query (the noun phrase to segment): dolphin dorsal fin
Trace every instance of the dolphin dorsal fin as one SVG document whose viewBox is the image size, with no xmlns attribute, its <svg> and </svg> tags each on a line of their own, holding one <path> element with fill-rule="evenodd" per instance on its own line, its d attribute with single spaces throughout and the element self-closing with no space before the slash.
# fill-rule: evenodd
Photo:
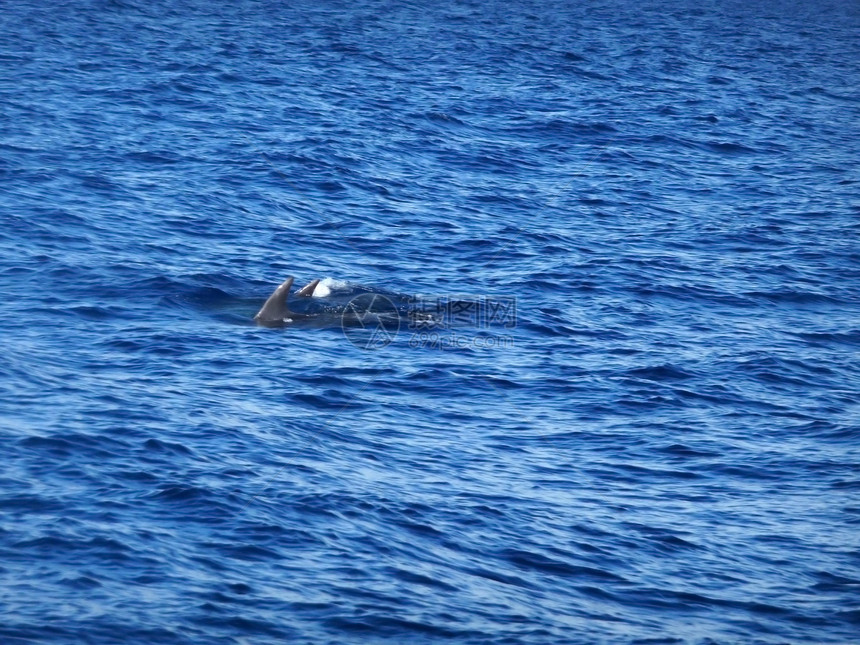
<svg viewBox="0 0 860 645">
<path fill-rule="evenodd" d="M 320 279 L 316 279 L 311 282 L 298 291 L 295 295 L 301 297 L 311 297 L 320 281 Z"/>
<path fill-rule="evenodd" d="M 289 292 L 294 280 L 291 275 L 274 291 L 254 318 L 254 320 L 262 323 L 271 322 L 282 322 L 289 317 L 290 314 L 287 303 Z"/>
</svg>

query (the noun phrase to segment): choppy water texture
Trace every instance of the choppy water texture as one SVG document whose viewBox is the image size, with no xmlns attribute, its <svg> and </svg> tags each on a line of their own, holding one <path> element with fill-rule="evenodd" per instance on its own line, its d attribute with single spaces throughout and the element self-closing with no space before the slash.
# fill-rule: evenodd
<svg viewBox="0 0 860 645">
<path fill-rule="evenodd" d="M 482 2 L 11 2 L 0 10 L 0 456 L 0 642 L 5 643 L 719 643 L 849 643 L 860 637 L 860 298 L 858 10 L 857 2 L 686 1 Z M 336 324 L 260 329 L 250 318 L 287 274 L 301 282 L 324 276 L 348 295 L 363 289 L 481 302 L 516 298 L 516 322 L 466 320 L 436 336 L 417 336 L 407 328 L 373 350 L 353 345 Z"/>
</svg>

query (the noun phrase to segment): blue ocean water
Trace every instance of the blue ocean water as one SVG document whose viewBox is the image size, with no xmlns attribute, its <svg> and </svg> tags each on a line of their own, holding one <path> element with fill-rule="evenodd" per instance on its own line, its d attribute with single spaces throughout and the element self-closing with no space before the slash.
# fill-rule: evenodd
<svg viewBox="0 0 860 645">
<path fill-rule="evenodd" d="M 857 152 L 860 117 L 860 8 L 856 2 L 600 0 L 265 2 L 3 0 L 0 23 L 0 643 L 26 643 L 552 643 L 850 643 L 860 636 L 860 174 Z M 251 319 L 272 290 L 290 274 L 301 284 L 319 276 L 342 299 L 369 291 L 465 305 L 443 329 L 417 330 L 410 324 L 364 347 L 330 315 L 323 324 L 260 328 Z"/>
</svg>

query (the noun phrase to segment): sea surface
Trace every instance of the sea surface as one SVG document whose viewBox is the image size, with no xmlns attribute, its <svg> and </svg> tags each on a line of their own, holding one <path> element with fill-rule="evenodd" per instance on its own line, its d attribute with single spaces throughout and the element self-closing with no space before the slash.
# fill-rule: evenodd
<svg viewBox="0 0 860 645">
<path fill-rule="evenodd" d="M 854 0 L 318 1 L 2 0 L 0 24 L 0 644 L 579 644 L 860 643 L 860 5 Z M 275 328 L 255 325 L 254 313 L 288 275 L 300 286 L 321 277 L 323 290 L 289 301 L 310 316 Z M 394 328 L 355 310 L 349 325 L 336 313 L 360 296 L 395 301 Z"/>
</svg>

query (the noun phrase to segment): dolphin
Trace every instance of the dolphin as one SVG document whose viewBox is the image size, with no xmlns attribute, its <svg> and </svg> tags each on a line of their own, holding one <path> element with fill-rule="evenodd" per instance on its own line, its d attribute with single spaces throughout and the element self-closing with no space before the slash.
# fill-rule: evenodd
<svg viewBox="0 0 860 645">
<path fill-rule="evenodd" d="M 384 328 L 386 332 L 394 327 L 398 328 L 403 320 L 426 327 L 442 325 L 443 320 L 439 315 L 415 307 L 415 298 L 399 294 L 360 287 L 347 289 L 345 293 L 332 295 L 329 289 L 320 289 L 317 297 L 325 300 L 317 306 L 296 306 L 300 311 L 292 311 L 287 302 L 295 279 L 291 275 L 274 290 L 253 319 L 259 325 L 267 327 L 284 327 L 294 323 L 304 327 L 335 327 Z M 314 295 L 321 280 L 315 279 L 294 293 L 295 297 L 309 298 Z"/>
<path fill-rule="evenodd" d="M 298 318 L 307 318 L 307 314 L 297 314 L 289 310 L 287 301 L 294 279 L 291 275 L 282 284 L 278 286 L 253 319 L 260 325 L 267 326 L 282 326 Z M 311 297 L 321 279 L 315 279 L 294 294 L 298 297 Z"/>
</svg>

